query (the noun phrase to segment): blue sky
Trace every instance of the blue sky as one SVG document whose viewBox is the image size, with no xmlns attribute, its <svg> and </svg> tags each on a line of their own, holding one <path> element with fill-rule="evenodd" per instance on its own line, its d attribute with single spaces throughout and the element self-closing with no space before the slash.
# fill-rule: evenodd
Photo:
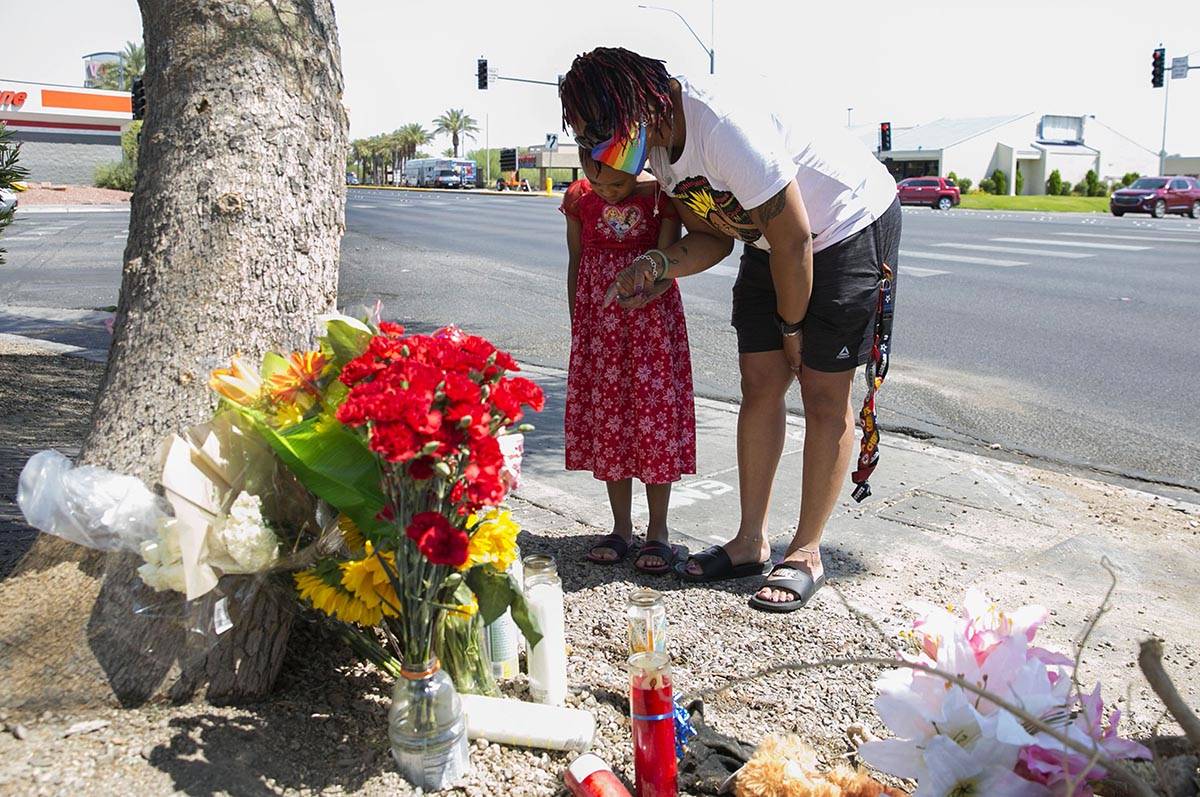
<svg viewBox="0 0 1200 797">
<path fill-rule="evenodd" d="M 805 3 L 774 0 L 715 0 L 716 73 L 727 90 L 765 93 L 763 75 L 780 88 L 763 101 L 804 107 L 817 119 L 844 124 L 849 106 L 855 125 L 888 119 L 899 126 L 947 116 L 981 116 L 1030 111 L 1094 115 L 1155 151 L 1160 145 L 1164 91 L 1149 88 L 1150 53 L 1162 41 L 1170 57 L 1194 51 L 1193 63 L 1200 64 L 1200 8 L 1194 0 L 1165 0 L 1152 4 L 1083 0 Z M 475 60 L 483 54 L 504 75 L 554 81 L 576 54 L 598 45 L 622 45 L 666 60 L 671 71 L 700 76 L 707 72 L 708 56 L 676 16 L 665 12 L 639 9 L 636 2 L 402 2 L 379 0 L 335 0 L 353 137 L 367 136 L 416 120 L 426 124 L 448 107 L 462 107 L 486 126 L 492 147 L 541 143 L 546 132 L 558 129 L 558 105 L 553 87 L 500 82 L 484 93 L 475 88 Z M 121 48 L 127 39 L 140 39 L 140 16 L 133 0 L 0 0 L 7 35 L 0 78 L 74 84 L 82 82 L 81 54 Z M 1200 69 L 1172 84 L 1167 149 L 1200 155 Z M 659 0 L 686 17 L 706 43 L 710 36 L 710 0 Z"/>
</svg>

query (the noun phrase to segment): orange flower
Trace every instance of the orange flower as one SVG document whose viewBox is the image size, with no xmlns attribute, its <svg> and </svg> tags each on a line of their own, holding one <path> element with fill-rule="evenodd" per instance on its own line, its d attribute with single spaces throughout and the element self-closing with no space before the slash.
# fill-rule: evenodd
<svg viewBox="0 0 1200 797">
<path fill-rule="evenodd" d="M 268 387 L 271 397 L 277 401 L 289 403 L 296 402 L 301 394 L 318 395 L 317 382 L 327 364 L 325 357 L 317 350 L 307 352 L 293 352 L 289 357 L 286 369 L 279 373 L 272 374 L 268 380 Z"/>
<path fill-rule="evenodd" d="M 262 381 L 257 373 L 246 367 L 239 355 L 234 355 L 231 359 L 229 367 L 214 369 L 210 374 L 209 387 L 220 396 L 236 404 L 246 406 L 253 404 L 259 399 L 262 388 Z"/>
</svg>

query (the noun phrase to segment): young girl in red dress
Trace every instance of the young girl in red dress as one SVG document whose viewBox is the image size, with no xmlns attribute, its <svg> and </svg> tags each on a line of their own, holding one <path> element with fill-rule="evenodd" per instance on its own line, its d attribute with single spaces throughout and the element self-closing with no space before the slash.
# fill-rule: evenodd
<svg viewBox="0 0 1200 797">
<path fill-rule="evenodd" d="M 614 520 L 613 531 L 592 548 L 587 558 L 601 565 L 622 561 L 630 550 L 632 538 L 632 478 L 644 483 L 649 511 L 646 545 L 641 547 L 634 567 L 654 575 L 669 571 L 674 559 L 668 540 L 667 515 L 672 483 L 695 471 L 695 425 L 690 353 L 680 292 L 672 279 L 651 287 L 635 309 L 624 309 L 615 302 L 605 307 L 605 293 L 619 272 L 650 249 L 663 249 L 678 240 L 681 224 L 668 198 L 660 193 L 656 180 L 645 180 L 594 161 L 581 149 L 581 160 L 588 179 L 575 181 L 568 189 L 560 210 L 567 216 L 568 296 L 573 327 L 565 413 L 566 468 L 587 471 L 606 483 Z"/>
</svg>

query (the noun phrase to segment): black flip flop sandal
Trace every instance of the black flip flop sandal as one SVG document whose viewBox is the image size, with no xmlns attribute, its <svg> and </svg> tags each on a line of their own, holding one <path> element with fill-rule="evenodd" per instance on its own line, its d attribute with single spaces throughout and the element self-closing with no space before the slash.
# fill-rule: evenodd
<svg viewBox="0 0 1200 797">
<path fill-rule="evenodd" d="M 809 574 L 785 562 L 773 566 L 762 587 L 767 588 L 787 590 L 798 597 L 789 601 L 770 601 L 759 598 L 757 594 L 750 597 L 749 605 L 758 610 L 775 613 L 789 613 L 803 608 L 824 584 L 826 580 L 824 572 L 814 580 Z"/>
<path fill-rule="evenodd" d="M 623 562 L 631 550 L 632 544 L 620 535 L 614 532 L 607 535 L 592 545 L 586 557 L 587 561 L 599 565 L 613 565 Z M 613 551 L 616 555 L 614 559 L 602 559 L 594 556 L 593 552 L 600 548 L 606 548 Z"/>
<path fill-rule="evenodd" d="M 690 583 L 709 583 L 762 575 L 770 566 L 770 562 L 756 562 L 734 565 L 723 546 L 715 545 L 682 560 L 674 569 L 681 579 Z M 698 575 L 690 573 L 687 569 L 688 560 L 695 561 L 700 567 L 702 572 Z"/>
<path fill-rule="evenodd" d="M 649 540 L 641 546 L 634 563 L 634 568 L 640 572 L 650 575 L 662 575 L 671 571 L 676 561 L 676 550 L 666 543 L 656 540 Z M 640 564 L 642 558 L 647 556 L 654 556 L 663 560 L 663 565 L 656 567 L 644 566 Z"/>
</svg>

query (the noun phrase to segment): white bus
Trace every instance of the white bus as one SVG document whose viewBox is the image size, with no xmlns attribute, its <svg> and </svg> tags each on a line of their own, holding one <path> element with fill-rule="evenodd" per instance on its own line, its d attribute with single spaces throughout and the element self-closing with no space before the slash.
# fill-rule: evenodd
<svg viewBox="0 0 1200 797">
<path fill-rule="evenodd" d="M 401 178 L 401 185 L 414 187 L 467 188 L 474 187 L 476 179 L 476 165 L 474 160 L 446 158 L 423 158 L 406 161 Z"/>
</svg>

